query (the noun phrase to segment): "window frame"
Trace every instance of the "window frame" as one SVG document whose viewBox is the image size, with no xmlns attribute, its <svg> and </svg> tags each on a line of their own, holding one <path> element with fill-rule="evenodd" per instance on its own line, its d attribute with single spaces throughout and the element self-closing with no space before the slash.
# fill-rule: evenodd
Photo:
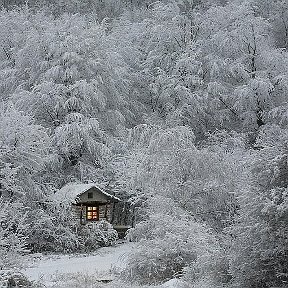
<svg viewBox="0 0 288 288">
<path fill-rule="evenodd" d="M 89 199 L 93 199 L 93 192 L 88 192 L 87 197 Z"/>
<path fill-rule="evenodd" d="M 86 221 L 99 221 L 99 205 L 91 204 L 92 205 L 87 205 L 86 208 Z M 92 214 L 91 218 L 89 217 L 88 212 L 92 212 Z M 94 217 L 94 213 L 96 213 L 96 217 Z M 93 208 L 91 209 L 89 211 L 89 208 Z"/>
</svg>

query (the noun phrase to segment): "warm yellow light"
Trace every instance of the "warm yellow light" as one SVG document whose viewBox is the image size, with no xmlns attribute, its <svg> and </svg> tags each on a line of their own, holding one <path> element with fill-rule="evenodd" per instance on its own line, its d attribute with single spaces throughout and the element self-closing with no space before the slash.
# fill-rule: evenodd
<svg viewBox="0 0 288 288">
<path fill-rule="evenodd" d="M 87 220 L 98 220 L 98 207 L 92 206 L 87 206 Z"/>
</svg>

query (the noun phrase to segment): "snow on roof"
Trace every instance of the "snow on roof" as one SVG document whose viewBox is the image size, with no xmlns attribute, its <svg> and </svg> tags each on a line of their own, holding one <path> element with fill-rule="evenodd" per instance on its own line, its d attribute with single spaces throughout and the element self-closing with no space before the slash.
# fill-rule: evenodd
<svg viewBox="0 0 288 288">
<path fill-rule="evenodd" d="M 75 200 L 81 195 L 86 192 L 90 189 L 94 187 L 100 191 L 103 194 L 110 198 L 112 198 L 116 200 L 121 201 L 119 198 L 112 195 L 104 191 L 100 188 L 94 183 L 85 184 L 77 183 L 68 183 L 55 193 L 55 196 L 57 200 L 61 201 L 65 200 L 65 201 L 69 200 L 70 202 L 75 203 Z"/>
</svg>

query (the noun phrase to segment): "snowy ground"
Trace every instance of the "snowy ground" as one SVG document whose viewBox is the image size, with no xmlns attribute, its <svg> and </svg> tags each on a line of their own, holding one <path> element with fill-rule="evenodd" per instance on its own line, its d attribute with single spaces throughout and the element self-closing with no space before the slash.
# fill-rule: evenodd
<svg viewBox="0 0 288 288">
<path fill-rule="evenodd" d="M 72 281 L 77 282 L 76 280 L 89 282 L 89 278 L 91 282 L 97 282 L 101 283 L 115 280 L 115 273 L 125 266 L 125 258 L 127 254 L 133 247 L 133 243 L 125 243 L 123 244 L 119 244 L 113 247 L 104 247 L 91 254 L 58 255 L 58 256 L 53 255 L 38 257 L 34 255 L 32 262 L 29 268 L 22 271 L 29 279 L 45 285 L 45 287 L 65 287 L 58 283 Z M 99 287 L 97 286 L 87 285 L 87 287 Z"/>
<path fill-rule="evenodd" d="M 55 255 L 49 255 L 45 256 L 33 254 L 30 267 L 22 271 L 24 275 L 26 275 L 28 279 L 40 284 L 40 287 L 59 288 L 125 288 L 138 288 L 134 285 L 129 285 L 120 281 L 117 276 L 118 272 L 125 267 L 126 257 L 133 248 L 133 243 L 124 243 L 111 247 L 107 247 L 101 248 L 97 251 L 91 254 Z M 178 280 L 174 279 L 160 286 L 153 286 L 153 288 L 179 288 L 180 286 Z"/>
</svg>

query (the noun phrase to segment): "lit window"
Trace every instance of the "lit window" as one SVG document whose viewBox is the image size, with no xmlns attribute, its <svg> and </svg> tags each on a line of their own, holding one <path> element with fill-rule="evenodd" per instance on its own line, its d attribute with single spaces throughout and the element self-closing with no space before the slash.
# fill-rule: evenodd
<svg viewBox="0 0 288 288">
<path fill-rule="evenodd" d="M 87 220 L 93 221 L 94 220 L 98 220 L 98 207 L 96 206 L 87 206 L 86 216 Z"/>
</svg>

